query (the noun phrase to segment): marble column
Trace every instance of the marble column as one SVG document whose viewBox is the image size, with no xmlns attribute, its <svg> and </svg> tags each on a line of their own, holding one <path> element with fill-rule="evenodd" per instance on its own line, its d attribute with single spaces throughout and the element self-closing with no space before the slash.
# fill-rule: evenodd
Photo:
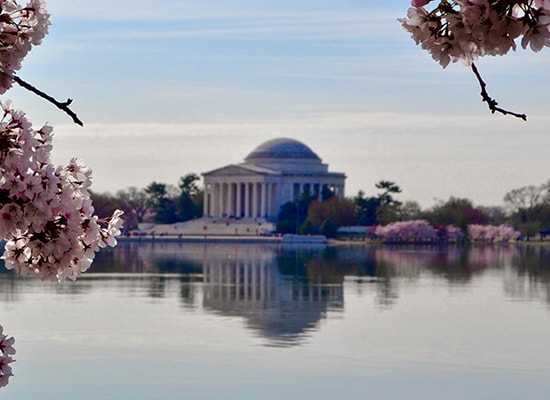
<svg viewBox="0 0 550 400">
<path fill-rule="evenodd" d="M 273 206 L 273 202 L 272 200 L 273 194 L 273 183 L 267 183 L 267 217 L 269 217 L 273 215 L 273 209 L 272 211 Z"/>
<path fill-rule="evenodd" d="M 245 183 L 245 218 L 249 218 L 250 216 L 250 183 L 246 182 L 248 183 Z"/>
<path fill-rule="evenodd" d="M 257 183 L 253 183 L 252 186 L 252 217 L 255 218 L 257 217 L 258 213 L 258 196 Z"/>
<path fill-rule="evenodd" d="M 229 216 L 233 216 L 235 215 L 234 208 L 234 183 L 228 183 L 228 196 L 227 203 L 228 207 L 227 212 L 228 218 Z"/>
<path fill-rule="evenodd" d="M 236 215 L 234 215 L 238 218 L 240 218 L 242 213 L 242 208 L 241 189 L 241 183 L 237 183 L 236 186 L 236 191 L 237 189 L 236 196 Z"/>
<path fill-rule="evenodd" d="M 211 210 L 210 210 L 212 218 L 217 216 L 217 203 L 218 205 L 217 198 L 217 185 L 219 184 L 213 183 L 212 186 L 212 192 L 210 201 L 211 203 Z"/>
<path fill-rule="evenodd" d="M 261 204 L 261 216 L 262 218 L 266 217 L 266 208 L 267 204 L 266 191 L 266 186 L 267 184 L 262 182 L 260 185 L 261 185 Z"/>
<path fill-rule="evenodd" d="M 206 189 L 204 192 L 203 199 L 203 217 L 208 217 L 209 215 L 208 211 L 209 205 L 210 194 L 210 190 Z"/>
<path fill-rule="evenodd" d="M 223 217 L 224 211 L 224 189 L 225 184 L 221 183 L 219 185 L 218 204 L 219 209 L 218 211 L 218 215 L 219 217 Z"/>
</svg>

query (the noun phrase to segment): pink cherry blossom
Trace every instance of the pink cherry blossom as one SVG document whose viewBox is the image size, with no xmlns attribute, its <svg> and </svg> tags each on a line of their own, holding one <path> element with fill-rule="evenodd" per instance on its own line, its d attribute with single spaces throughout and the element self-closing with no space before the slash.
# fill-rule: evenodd
<svg viewBox="0 0 550 400">
<path fill-rule="evenodd" d="M 14 337 L 8 337 L 4 334 L 2 326 L 0 324 L 0 387 L 6 386 L 8 384 L 10 376 L 13 376 L 12 369 L 10 365 L 12 363 L 15 361 L 11 356 L 15 354 L 16 352 L 13 346 L 15 342 Z"/>
<path fill-rule="evenodd" d="M 507 242 L 511 241 L 516 240 L 520 237 L 520 233 L 512 227 L 505 225 L 496 226 L 486 225 L 481 225 L 473 224 L 468 226 L 468 234 L 471 240 L 475 242 Z"/>
<path fill-rule="evenodd" d="M 5 355 L 11 355 L 15 354 L 15 350 L 13 347 L 15 341 L 13 337 L 7 337 L 3 332 L 3 328 L 4 327 L 0 326 L 0 352 Z"/>
<path fill-rule="evenodd" d="M 19 273 L 51 280 L 76 279 L 90 267 L 97 251 L 102 247 L 116 245 L 115 237 L 121 234 L 122 222 L 122 211 L 117 210 L 110 219 L 100 220 L 94 212 L 88 189 L 92 181 L 92 170 L 80 159 L 71 159 L 68 165 L 55 167 L 51 163 L 53 128 L 47 125 L 35 130 L 23 111 L 14 108 L 10 100 L 0 103 L 3 115 L 0 119 L 0 241 L 5 241 L 3 259 L 7 269 L 13 269 Z M 50 19 L 43 0 L 30 0 L 26 6 L 21 6 L 14 0 L 0 0 L 0 95 L 10 88 L 23 59 L 34 45 L 39 45 L 48 31 Z M 0 387 L 6 386 L 13 375 L 11 365 L 15 361 L 12 357 L 15 353 L 13 337 L 7 337 L 0 325 Z"/>
<path fill-rule="evenodd" d="M 404 29 L 408 31 L 417 44 L 430 53 L 433 59 L 445 67 L 452 62 L 462 61 L 469 65 L 479 57 L 490 55 L 494 56 L 507 54 L 511 50 L 516 50 L 516 40 L 520 39 L 522 47 L 538 51 L 550 45 L 550 2 L 546 0 L 536 0 L 532 1 L 518 0 L 513 1 L 501 0 L 494 1 L 484 0 L 446 0 L 436 1 L 429 11 L 424 7 L 433 1 L 413 0 L 406 17 L 399 19 Z"/>
<path fill-rule="evenodd" d="M 50 23 L 50 17 L 46 10 L 44 1 L 40 0 L 32 0 L 25 6 L 18 5 L 16 1 L 10 0 L 4 0 L 0 2 L 1 9 L 0 28 L 0 95 L 11 87 L 12 81 L 11 77 L 15 71 L 19 70 L 21 66 L 21 62 L 34 45 L 39 45 L 47 33 Z"/>
<path fill-rule="evenodd" d="M 411 221 L 396 222 L 383 226 L 378 226 L 375 231 L 375 234 L 380 237 L 389 242 L 421 242 L 436 241 L 438 237 L 437 230 L 426 221 L 424 220 L 415 220 Z"/>
<path fill-rule="evenodd" d="M 408 243 L 429 242 L 443 241 L 448 242 L 458 242 L 464 240 L 464 235 L 460 229 L 451 225 L 436 229 L 425 220 L 414 220 L 412 221 L 396 222 L 383 226 L 376 226 L 375 234 L 386 242 Z M 496 226 L 471 224 L 467 227 L 469 239 L 474 242 L 506 242 L 516 240 L 520 237 L 520 233 L 512 227 L 505 225 Z"/>
<path fill-rule="evenodd" d="M 0 239 L 7 240 L 3 257 L 6 268 L 14 270 L 21 274 L 40 277 L 49 280 L 75 279 L 90 267 L 96 251 L 103 247 L 116 245 L 115 237 L 121 235 L 122 211 L 117 210 L 112 217 L 103 221 L 95 216 L 88 189 L 91 184 L 91 170 L 82 160 L 72 159 L 67 166 L 54 167 L 50 161 L 52 130 L 48 125 L 35 131 L 23 112 L 14 109 L 10 101 L 3 104 L 4 117 L 0 124 L 0 133 L 3 138 L 0 153 L 0 191 L 3 195 L 0 205 Z"/>
</svg>

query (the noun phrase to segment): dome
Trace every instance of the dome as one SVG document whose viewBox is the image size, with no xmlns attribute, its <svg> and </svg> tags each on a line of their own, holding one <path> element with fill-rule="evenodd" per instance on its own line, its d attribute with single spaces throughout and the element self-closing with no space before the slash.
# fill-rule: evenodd
<svg viewBox="0 0 550 400">
<path fill-rule="evenodd" d="M 250 162 L 254 160 L 262 159 L 263 160 L 270 159 L 275 160 L 273 159 L 313 160 L 321 162 L 321 160 L 309 147 L 299 141 L 288 138 L 277 138 L 265 142 L 252 151 L 245 159 L 246 162 Z"/>
</svg>

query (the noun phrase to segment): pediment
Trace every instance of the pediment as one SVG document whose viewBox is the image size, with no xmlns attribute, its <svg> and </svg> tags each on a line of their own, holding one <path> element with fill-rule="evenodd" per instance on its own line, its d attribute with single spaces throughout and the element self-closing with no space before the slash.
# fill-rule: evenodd
<svg viewBox="0 0 550 400">
<path fill-rule="evenodd" d="M 213 177 L 232 176 L 253 176 L 264 175 L 266 174 L 248 168 L 236 165 L 230 165 L 228 166 L 222 167 L 218 169 L 204 173 L 203 172 L 203 176 Z"/>
</svg>

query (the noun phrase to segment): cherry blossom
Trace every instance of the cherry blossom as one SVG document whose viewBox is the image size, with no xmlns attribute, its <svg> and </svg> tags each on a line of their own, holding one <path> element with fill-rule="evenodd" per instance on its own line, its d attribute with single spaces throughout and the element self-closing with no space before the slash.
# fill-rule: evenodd
<svg viewBox="0 0 550 400">
<path fill-rule="evenodd" d="M 514 228 L 507 225 L 494 226 L 488 225 L 481 225 L 473 224 L 468 226 L 468 234 L 471 241 L 478 242 L 506 242 L 516 240 L 522 235 L 516 230 Z"/>
<path fill-rule="evenodd" d="M 91 184 L 91 170 L 82 160 L 73 159 L 65 166 L 54 167 L 49 159 L 53 131 L 47 125 L 35 131 L 23 112 L 13 108 L 9 101 L 1 105 L 5 115 L 0 122 L 0 206 L 0 238 L 7 240 L 3 257 L 7 269 L 13 269 L 19 273 L 51 280 L 75 279 L 90 266 L 96 252 L 102 247 L 116 245 L 115 237 L 121 234 L 122 212 L 117 210 L 111 218 L 101 222 L 95 214 L 88 190 Z"/>
<path fill-rule="evenodd" d="M 444 68 L 451 63 L 460 61 L 472 67 L 482 89 L 482 97 L 492 112 L 507 114 L 526 120 L 526 115 L 509 111 L 498 107 L 498 103 L 487 94 L 485 84 L 474 63 L 479 57 L 505 55 L 511 50 L 515 51 L 517 47 L 516 41 L 519 41 L 524 49 L 529 48 L 537 52 L 550 45 L 550 5 L 548 0 L 412 0 L 407 17 L 398 19 L 405 30 L 409 32 L 416 43 L 424 49 Z"/>
<path fill-rule="evenodd" d="M 53 128 L 47 125 L 35 130 L 23 111 L 16 109 L 9 100 L 0 103 L 2 114 L 0 121 L 0 241 L 5 241 L 3 259 L 7 269 L 12 269 L 21 274 L 34 276 L 49 280 L 76 279 L 90 267 L 97 251 L 103 247 L 116 245 L 116 237 L 120 235 L 122 226 L 121 211 L 117 210 L 109 219 L 101 220 L 95 215 L 89 191 L 92 180 L 92 171 L 82 160 L 74 158 L 65 166 L 53 166 L 49 158 L 52 148 Z M 50 17 L 42 0 L 30 0 L 25 7 L 12 0 L 0 0 L 0 94 L 5 93 L 14 82 L 52 103 L 72 117 L 76 124 L 82 125 L 76 114 L 69 109 L 70 99 L 62 104 L 16 76 L 15 72 L 21 68 L 21 62 L 34 45 L 39 45 L 48 31 Z M 14 338 L 5 336 L 0 325 L 0 387 L 7 385 L 12 373 L 11 365 L 14 361 Z"/>
<path fill-rule="evenodd" d="M 412 221 L 395 222 L 384 226 L 378 226 L 375 231 L 375 234 L 380 237 L 389 242 L 419 242 L 436 241 L 438 237 L 437 229 L 430 225 L 428 221 L 422 220 L 414 220 Z"/>
<path fill-rule="evenodd" d="M 444 242 L 456 243 L 464 240 L 464 234 L 460 229 L 452 225 L 435 228 L 428 221 L 422 220 L 414 220 L 412 221 L 395 222 L 384 226 L 377 226 L 375 232 L 377 236 L 387 242 L 398 243 Z M 467 227 L 469 240 L 473 242 L 507 242 L 516 240 L 520 237 L 520 233 L 512 227 L 505 225 L 496 226 L 472 224 Z"/>
<path fill-rule="evenodd" d="M 12 363 L 15 361 L 11 356 L 15 354 L 15 350 L 13 346 L 15 341 L 13 337 L 8 337 L 4 334 L 2 326 L 0 324 L 0 387 L 6 386 L 8 383 L 10 377 L 13 376 L 12 369 L 10 365 Z"/>
<path fill-rule="evenodd" d="M 33 45 L 39 45 L 47 33 L 50 23 L 50 17 L 46 10 L 44 1 L 40 0 L 32 0 L 25 6 L 18 5 L 16 1 L 10 0 L 0 0 L 0 94 L 2 94 L 11 87 L 13 81 L 12 77 L 13 73 L 21 68 L 21 63 L 23 59 L 31 49 Z"/>
<path fill-rule="evenodd" d="M 10 100 L 0 103 L 3 115 L 0 121 L 0 240 L 6 241 L 3 259 L 6 267 L 19 273 L 52 280 L 75 279 L 90 267 L 96 252 L 103 247 L 116 245 L 116 236 L 120 235 L 122 226 L 121 211 L 116 211 L 109 219 L 101 220 L 95 215 L 89 192 L 92 171 L 82 160 L 74 158 L 65 166 L 53 166 L 49 158 L 52 148 L 53 128 L 47 125 L 35 130 L 23 111 L 14 108 Z M 21 66 L 21 62 L 34 45 L 39 45 L 47 32 L 51 21 L 43 0 L 30 0 L 25 7 L 12 0 L 0 0 L 0 94 L 4 93 L 15 81 L 43 97 L 42 93 L 19 79 L 14 74 Z"/>
<path fill-rule="evenodd" d="M 399 19 L 404 29 L 411 33 L 414 40 L 426 50 L 444 67 L 453 62 L 462 61 L 469 65 L 477 58 L 488 55 L 503 55 L 516 48 L 515 40 L 521 37 L 522 48 L 530 47 L 535 52 L 550 44 L 549 40 L 550 32 L 548 27 L 550 12 L 548 2 L 519 0 L 513 1 L 502 0 L 498 1 L 480 0 L 473 1 L 465 0 L 442 1 L 426 0 L 413 0 L 406 18 Z M 435 5 L 429 9 L 425 8 L 431 3 Z"/>
</svg>

